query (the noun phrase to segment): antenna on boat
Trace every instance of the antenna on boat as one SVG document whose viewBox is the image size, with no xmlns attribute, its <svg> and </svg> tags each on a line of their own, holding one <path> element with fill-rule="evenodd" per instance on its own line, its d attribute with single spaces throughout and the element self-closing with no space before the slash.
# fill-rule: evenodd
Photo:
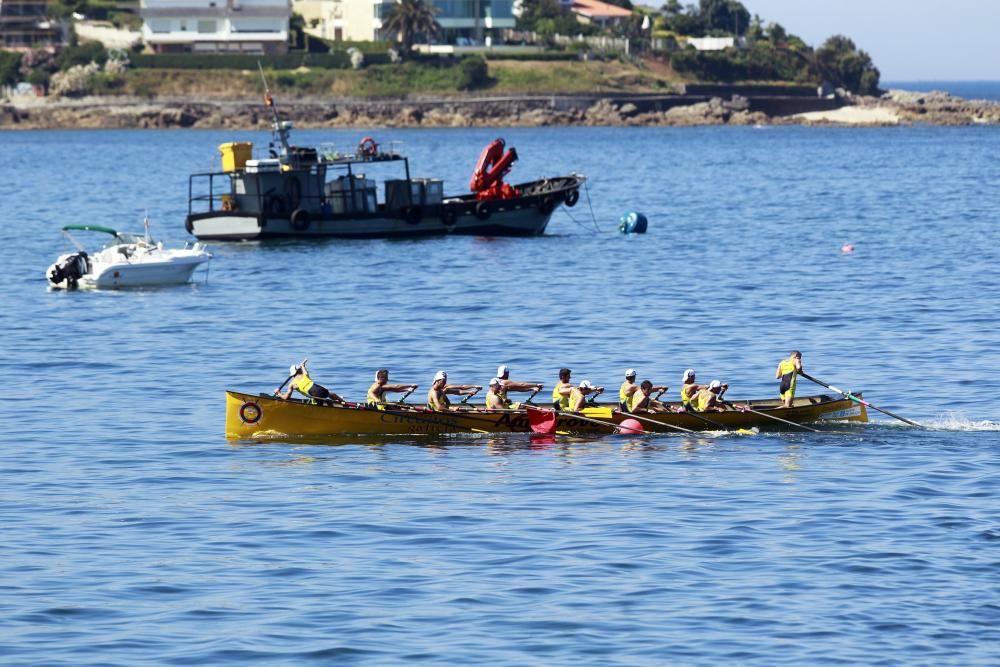
<svg viewBox="0 0 1000 667">
<path fill-rule="evenodd" d="M 143 221 L 145 233 L 145 241 L 147 245 L 151 245 L 149 226 L 148 213 L 148 209 L 144 211 L 144 217 Z"/>
<path fill-rule="evenodd" d="M 268 83 L 261 64 L 259 60 L 257 60 L 258 67 L 265 91 L 264 101 L 266 106 L 270 108 L 272 113 L 272 136 L 276 136 L 281 146 L 280 157 L 286 157 L 289 151 L 288 138 L 289 133 L 293 126 L 290 121 L 281 121 L 275 106 L 274 101 L 269 89 Z M 271 145 L 273 149 L 274 142 L 272 141 Z"/>
</svg>

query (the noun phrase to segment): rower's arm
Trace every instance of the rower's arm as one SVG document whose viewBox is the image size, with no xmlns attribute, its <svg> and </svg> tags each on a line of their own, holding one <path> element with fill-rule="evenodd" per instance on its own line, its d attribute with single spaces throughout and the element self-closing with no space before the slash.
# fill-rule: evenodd
<svg viewBox="0 0 1000 667">
<path fill-rule="evenodd" d="M 528 392 L 542 389 L 544 385 L 540 383 L 529 383 L 508 381 L 505 386 L 507 391 Z"/>
<path fill-rule="evenodd" d="M 476 392 L 482 389 L 482 386 L 467 384 L 461 385 L 447 385 L 444 390 L 446 393 L 458 395 L 471 394 Z"/>
<path fill-rule="evenodd" d="M 405 392 L 409 391 L 414 390 L 419 386 L 415 384 L 386 384 L 381 387 L 383 392 L 389 391 L 390 392 Z"/>
</svg>

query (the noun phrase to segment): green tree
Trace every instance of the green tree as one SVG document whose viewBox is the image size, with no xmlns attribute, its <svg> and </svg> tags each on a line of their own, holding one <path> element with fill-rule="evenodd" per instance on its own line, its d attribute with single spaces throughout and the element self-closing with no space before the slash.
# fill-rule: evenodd
<svg viewBox="0 0 1000 667">
<path fill-rule="evenodd" d="M 69 47 L 60 52 L 55 61 L 58 69 L 64 71 L 76 65 L 84 65 L 94 62 L 102 66 L 107 61 L 108 57 L 107 51 L 101 43 L 97 42 L 88 42 L 75 47 Z"/>
<path fill-rule="evenodd" d="M 750 12 L 737 0 L 700 0 L 698 14 L 701 22 L 706 30 L 713 30 L 738 35 L 744 34 L 750 25 Z"/>
<path fill-rule="evenodd" d="M 488 72 L 488 66 L 485 60 L 481 56 L 475 55 L 471 55 L 463 58 L 459 63 L 459 74 L 458 89 L 466 91 L 486 86 L 491 81 Z"/>
<path fill-rule="evenodd" d="M 0 51 L 0 85 L 15 85 L 20 79 L 20 73 L 19 71 L 22 57 L 20 53 L 8 51 Z"/>
<path fill-rule="evenodd" d="M 438 34 L 441 28 L 435 17 L 438 10 L 423 0 L 400 0 L 392 6 L 383 23 L 383 29 L 386 33 L 395 34 L 405 50 L 410 51 L 419 36 L 432 36 Z"/>
<path fill-rule="evenodd" d="M 827 39 L 815 52 L 814 61 L 819 75 L 834 84 L 854 93 L 866 95 L 878 94 L 880 74 L 868 53 L 858 49 L 852 40 L 842 35 L 836 35 Z"/>
</svg>

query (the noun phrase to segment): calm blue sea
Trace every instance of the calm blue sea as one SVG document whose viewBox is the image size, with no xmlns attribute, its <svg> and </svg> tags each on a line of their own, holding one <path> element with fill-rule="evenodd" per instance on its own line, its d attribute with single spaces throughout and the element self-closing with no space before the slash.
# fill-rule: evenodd
<svg viewBox="0 0 1000 667">
<path fill-rule="evenodd" d="M 940 91 L 947 92 L 955 96 L 971 100 L 977 99 L 984 100 L 1000 100 L 1000 81 L 892 81 L 880 83 L 883 89 L 901 89 L 915 91 Z"/>
<path fill-rule="evenodd" d="M 0 295 L 0 374 L 8 387 L 0 401 L 0 663 L 15 665 L 431 664 L 436 665 L 994 665 L 1000 663 L 1000 206 L 1000 132 L 995 128 L 716 128 L 376 130 L 377 140 L 401 139 L 417 176 L 443 176 L 450 192 L 463 189 L 482 146 L 501 134 L 520 152 L 515 179 L 579 171 L 591 179 L 572 215 L 559 211 L 543 239 L 472 238 L 216 244 L 207 284 L 132 292 L 74 293 L 47 290 L 43 271 L 65 248 L 58 229 L 65 223 L 93 222 L 137 231 L 147 209 L 155 237 L 183 243 L 188 173 L 216 165 L 218 144 L 249 136 L 229 131 L 64 131 L 0 133 L 0 238 L 8 264 Z M 484 383 L 505 363 L 515 379 L 553 383 L 559 368 L 615 389 L 628 366 L 657 383 L 678 384 L 685 367 L 731 383 L 731 398 L 773 396 L 775 365 L 792 347 L 803 351 L 806 371 L 931 428 L 921 431 L 874 412 L 872 424 L 835 433 L 567 438 L 542 446 L 523 436 L 368 439 L 335 443 L 225 441 L 224 388 L 269 392 L 286 377 L 288 365 L 307 356 L 317 380 L 350 398 L 361 398 L 376 367 L 389 366 L 393 379 L 427 385 L 440 367 L 456 382 Z M 330 141 L 347 150 L 367 131 L 301 131 L 299 145 Z M 617 218 L 631 208 L 649 216 L 648 235 L 616 234 Z"/>
</svg>

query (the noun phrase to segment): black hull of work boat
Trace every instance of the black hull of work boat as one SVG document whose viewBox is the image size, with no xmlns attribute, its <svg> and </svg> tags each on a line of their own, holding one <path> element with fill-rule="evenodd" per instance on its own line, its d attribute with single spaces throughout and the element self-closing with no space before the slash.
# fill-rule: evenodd
<svg viewBox="0 0 1000 667">
<path fill-rule="evenodd" d="M 208 211 L 188 214 L 186 221 L 186 230 L 200 240 L 254 240 L 274 238 L 313 238 L 328 237 L 351 238 L 409 238 L 455 234 L 485 236 L 536 236 L 544 233 L 553 212 L 559 205 L 574 206 L 579 198 L 579 190 L 585 180 L 582 175 L 551 178 L 517 185 L 519 195 L 509 199 L 476 199 L 473 194 L 449 198 L 438 204 L 422 206 L 404 206 L 393 210 L 381 202 L 367 211 L 340 213 L 302 207 L 289 211 L 287 206 L 265 202 L 244 211 L 212 206 Z"/>
</svg>

